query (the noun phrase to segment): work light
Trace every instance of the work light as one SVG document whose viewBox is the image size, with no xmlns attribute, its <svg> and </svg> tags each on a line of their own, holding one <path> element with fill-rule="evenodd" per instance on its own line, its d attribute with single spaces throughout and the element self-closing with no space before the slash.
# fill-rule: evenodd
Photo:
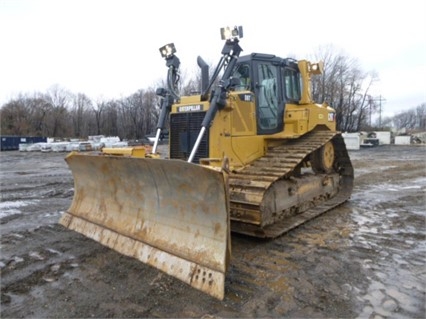
<svg viewBox="0 0 426 319">
<path fill-rule="evenodd" d="M 162 57 L 165 58 L 170 58 L 175 52 L 176 54 L 176 49 L 174 43 L 170 43 L 165 45 L 159 49 Z"/>
<path fill-rule="evenodd" d="M 221 39 L 223 40 L 227 40 L 237 38 L 242 38 L 243 36 L 243 31 L 242 26 L 235 26 L 235 27 L 231 29 L 230 27 L 221 28 Z"/>
</svg>

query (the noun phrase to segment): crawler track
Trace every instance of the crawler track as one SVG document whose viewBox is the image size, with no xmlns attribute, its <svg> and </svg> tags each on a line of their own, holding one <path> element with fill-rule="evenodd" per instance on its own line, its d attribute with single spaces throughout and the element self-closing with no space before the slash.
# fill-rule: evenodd
<svg viewBox="0 0 426 319">
<path fill-rule="evenodd" d="M 353 169 L 341 134 L 328 131 L 313 131 L 297 139 L 289 141 L 284 145 L 270 149 L 265 156 L 257 160 L 251 165 L 240 171 L 231 173 L 229 181 L 230 185 L 231 215 L 232 231 L 258 237 L 274 238 L 331 209 L 341 204 L 350 198 L 353 185 Z M 301 169 L 309 159 L 310 154 L 330 141 L 333 143 L 335 155 L 335 170 L 338 174 L 336 186 L 333 192 L 314 197 L 307 201 L 281 209 L 273 213 L 275 219 L 266 218 L 264 211 L 264 197 L 275 183 L 296 183 L 304 178 Z M 322 174 L 323 181 L 332 175 Z M 276 196 L 290 196 L 283 193 L 273 195 Z M 318 179 L 319 175 L 310 174 Z"/>
</svg>

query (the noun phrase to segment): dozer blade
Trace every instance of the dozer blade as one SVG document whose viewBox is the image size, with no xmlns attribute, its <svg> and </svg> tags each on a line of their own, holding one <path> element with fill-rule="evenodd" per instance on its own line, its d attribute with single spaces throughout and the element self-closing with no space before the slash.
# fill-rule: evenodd
<svg viewBox="0 0 426 319">
<path fill-rule="evenodd" d="M 224 293 L 225 274 L 230 256 L 230 227 L 227 183 L 225 174 L 208 168 L 178 160 L 122 157 L 88 154 L 71 153 L 66 159 L 74 178 L 74 197 L 70 207 L 60 220 L 61 224 L 125 255 L 133 257 L 183 281 L 190 285 L 219 299 L 223 299 Z"/>
</svg>

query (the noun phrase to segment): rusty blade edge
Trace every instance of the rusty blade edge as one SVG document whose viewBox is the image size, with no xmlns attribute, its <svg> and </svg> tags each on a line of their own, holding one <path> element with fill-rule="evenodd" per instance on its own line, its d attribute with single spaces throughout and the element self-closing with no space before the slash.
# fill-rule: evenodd
<svg viewBox="0 0 426 319">
<path fill-rule="evenodd" d="M 61 218 L 59 223 L 69 229 L 82 234 L 89 238 L 98 242 L 126 256 L 132 257 L 182 281 L 191 286 L 220 300 L 224 299 L 225 273 L 217 271 L 158 249 L 147 244 L 128 237 L 95 224 L 66 212 Z"/>
</svg>

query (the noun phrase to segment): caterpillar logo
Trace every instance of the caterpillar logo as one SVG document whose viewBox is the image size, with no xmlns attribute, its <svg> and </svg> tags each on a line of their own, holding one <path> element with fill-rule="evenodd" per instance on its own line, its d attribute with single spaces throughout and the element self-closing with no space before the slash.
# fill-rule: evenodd
<svg viewBox="0 0 426 319">
<path fill-rule="evenodd" d="M 250 94 L 239 94 L 239 97 L 241 101 L 246 102 L 252 102 L 252 95 Z"/>
<path fill-rule="evenodd" d="M 190 112 L 203 111 L 203 106 L 202 104 L 198 104 L 196 105 L 191 105 L 181 106 L 177 107 L 177 112 Z"/>
</svg>

